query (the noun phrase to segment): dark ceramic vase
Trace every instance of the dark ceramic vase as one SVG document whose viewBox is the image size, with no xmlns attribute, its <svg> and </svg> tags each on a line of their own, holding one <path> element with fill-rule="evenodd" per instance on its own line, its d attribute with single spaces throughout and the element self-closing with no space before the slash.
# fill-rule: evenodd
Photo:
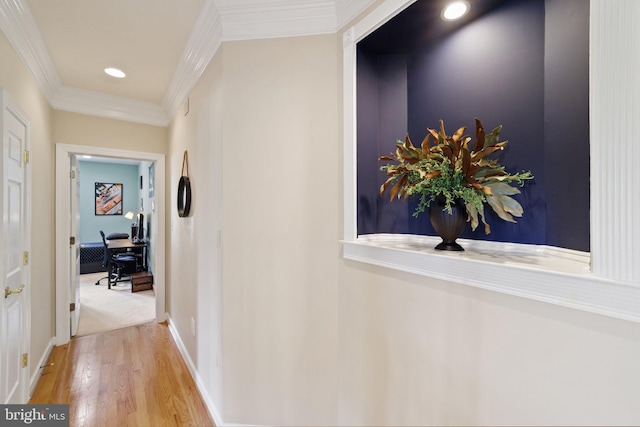
<svg viewBox="0 0 640 427">
<path fill-rule="evenodd" d="M 459 198 L 453 206 L 451 215 L 445 208 L 445 199 L 439 196 L 436 201 L 432 202 L 429 208 L 429 214 L 430 220 L 437 234 L 444 240 L 434 248 L 438 250 L 459 251 L 464 251 L 463 247 L 456 243 L 456 239 L 460 236 L 465 226 L 467 215 L 464 202 Z"/>
</svg>

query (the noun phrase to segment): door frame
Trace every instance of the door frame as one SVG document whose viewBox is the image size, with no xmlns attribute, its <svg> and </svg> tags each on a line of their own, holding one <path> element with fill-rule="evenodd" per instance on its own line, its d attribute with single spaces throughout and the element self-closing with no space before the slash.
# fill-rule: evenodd
<svg viewBox="0 0 640 427">
<path fill-rule="evenodd" d="M 69 271 L 70 285 L 69 290 L 71 293 L 69 298 L 72 304 L 75 303 L 75 309 L 70 316 L 71 322 L 71 336 L 77 335 L 77 330 L 81 313 L 81 305 L 79 300 L 80 274 L 80 243 L 78 238 L 73 245 L 69 245 L 70 257 L 69 255 L 70 264 L 68 264 Z M 70 235 L 79 236 L 79 201 L 80 191 L 79 186 L 80 182 L 79 163 L 78 156 L 74 154 L 70 154 L 70 169 L 72 174 L 70 190 Z"/>
<path fill-rule="evenodd" d="M 56 345 L 66 344 L 70 339 L 70 321 L 69 310 L 70 304 L 69 283 L 71 279 L 69 275 L 70 255 L 69 246 L 70 228 L 69 221 L 71 193 L 70 189 L 71 181 L 69 168 L 71 155 L 85 155 L 155 162 L 155 208 L 154 219 L 157 226 L 157 234 L 154 240 L 153 262 L 154 268 L 155 317 L 157 322 L 165 321 L 167 317 L 165 308 L 166 294 L 166 273 L 165 269 L 166 243 L 165 220 L 166 202 L 165 198 L 166 156 L 162 154 L 132 151 L 99 147 L 64 144 L 58 143 L 56 147 L 56 161 L 55 205 L 56 217 L 55 221 L 56 295 Z"/>
</svg>

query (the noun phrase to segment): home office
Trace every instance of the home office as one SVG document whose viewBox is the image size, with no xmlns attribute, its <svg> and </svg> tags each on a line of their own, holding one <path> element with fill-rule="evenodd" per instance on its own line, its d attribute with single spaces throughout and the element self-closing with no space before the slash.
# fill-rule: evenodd
<svg viewBox="0 0 640 427">
<path fill-rule="evenodd" d="M 84 335 L 108 329 L 145 322 L 154 318 L 153 266 L 151 261 L 153 234 L 152 220 L 154 208 L 154 163 L 117 159 L 79 157 L 77 166 L 78 186 L 77 210 L 78 222 L 79 258 L 78 299 L 81 309 L 75 335 Z"/>
</svg>

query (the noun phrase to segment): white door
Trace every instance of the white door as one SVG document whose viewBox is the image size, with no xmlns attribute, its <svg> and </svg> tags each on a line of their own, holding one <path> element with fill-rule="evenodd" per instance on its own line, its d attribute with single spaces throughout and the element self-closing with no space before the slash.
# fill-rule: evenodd
<svg viewBox="0 0 640 427">
<path fill-rule="evenodd" d="M 70 155 L 71 167 L 71 185 L 70 192 L 71 196 L 70 211 L 70 234 L 72 238 L 70 242 L 70 299 L 72 305 L 70 308 L 71 332 L 71 336 L 76 336 L 79 322 L 81 305 L 80 304 L 80 254 L 79 223 L 80 219 L 79 214 L 79 187 L 80 179 L 79 175 L 80 171 L 78 165 L 77 157 L 74 155 Z"/>
<path fill-rule="evenodd" d="M 29 120 L 11 99 L 6 92 L 2 91 L 1 111 L 2 119 L 2 176 L 1 199 L 2 221 L 0 228 L 2 261 L 0 265 L 2 281 L 2 299 L 0 318 L 0 403 L 7 404 L 26 403 L 28 396 L 28 380 L 29 312 L 29 306 L 28 229 L 28 216 L 30 208 L 28 204 L 27 167 L 29 128 Z"/>
</svg>

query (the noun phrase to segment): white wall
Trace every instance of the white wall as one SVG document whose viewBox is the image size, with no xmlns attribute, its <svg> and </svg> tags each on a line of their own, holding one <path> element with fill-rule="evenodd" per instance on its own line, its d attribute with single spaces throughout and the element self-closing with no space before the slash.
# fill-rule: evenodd
<svg viewBox="0 0 640 427">
<path fill-rule="evenodd" d="M 202 382 L 206 388 L 206 399 L 221 412 L 223 408 L 222 401 L 222 243 L 221 239 L 222 227 L 222 105 L 223 99 L 221 49 L 208 65 L 206 71 L 194 89 L 188 101 L 188 114 L 185 115 L 186 108 L 179 111 L 169 127 L 171 149 L 167 164 L 169 169 L 169 229 L 167 233 L 170 239 L 167 267 L 172 285 L 169 289 L 168 307 L 172 322 L 177 329 Z M 177 201 L 178 182 L 183 171 L 184 152 L 188 153 L 188 169 L 185 164 L 184 174 L 189 176 L 192 192 L 191 215 L 182 218 L 178 216 Z M 191 318 L 195 321 L 195 336 L 191 330 Z"/>
<path fill-rule="evenodd" d="M 633 323 L 391 270 L 345 261 L 340 269 L 340 356 L 339 425 L 614 425 L 637 424 L 640 418 L 637 399 L 640 394 L 640 325 Z"/>
<path fill-rule="evenodd" d="M 170 315 L 215 405 L 227 422 L 262 424 L 334 424 L 336 420 L 337 269 L 339 225 L 339 161 L 337 69 L 337 44 L 335 35 L 225 43 L 190 96 L 188 116 L 179 111 L 171 124 L 171 194 L 176 194 L 184 149 L 189 150 L 189 171 L 195 199 L 191 218 L 178 218 L 174 207 L 171 212 L 171 282 Z M 190 317 L 197 319 L 196 337 L 190 334 Z M 218 231 L 222 233 L 223 247 L 217 248 Z"/>
<path fill-rule="evenodd" d="M 338 120 L 337 39 L 335 35 L 229 43 L 224 46 L 225 100 L 223 187 L 224 229 L 224 383 L 225 419 L 245 423 L 278 424 L 331 424 L 336 422 L 337 314 L 340 209 L 339 205 L 340 147 Z"/>
<path fill-rule="evenodd" d="M 109 119 L 58 110 L 53 111 L 53 133 L 54 143 L 59 143 L 75 145 L 98 147 L 106 147 L 111 149 L 136 151 L 163 154 L 168 154 L 168 135 L 166 127 L 162 127 Z"/>
</svg>

